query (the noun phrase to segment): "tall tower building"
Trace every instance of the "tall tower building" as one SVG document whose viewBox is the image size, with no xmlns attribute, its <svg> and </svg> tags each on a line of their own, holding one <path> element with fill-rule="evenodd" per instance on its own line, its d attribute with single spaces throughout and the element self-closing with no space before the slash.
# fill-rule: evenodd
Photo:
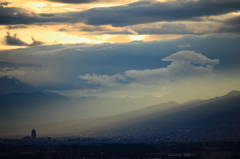
<svg viewBox="0 0 240 159">
<path fill-rule="evenodd" d="M 31 133 L 31 137 L 32 139 L 36 139 L 36 130 L 34 128 Z"/>
</svg>

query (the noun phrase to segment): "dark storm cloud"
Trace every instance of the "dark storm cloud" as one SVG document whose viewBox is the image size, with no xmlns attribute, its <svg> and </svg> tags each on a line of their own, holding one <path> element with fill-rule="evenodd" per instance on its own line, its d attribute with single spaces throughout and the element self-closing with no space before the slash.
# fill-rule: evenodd
<svg viewBox="0 0 240 159">
<path fill-rule="evenodd" d="M 141 1 L 133 3 L 126 5 L 113 7 L 103 8 L 95 8 L 80 12 L 71 12 L 48 14 L 45 13 L 39 14 L 32 11 L 21 8 L 0 8 L 0 24 L 26 24 L 41 23 L 54 22 L 59 23 L 70 22 L 68 23 L 84 22 L 90 25 L 107 25 L 107 24 L 115 26 L 129 26 L 131 25 L 148 23 L 166 21 L 176 21 L 185 20 L 189 21 L 196 20 L 201 20 L 201 17 L 208 16 L 225 14 L 228 13 L 238 11 L 240 10 L 240 0 L 209 0 L 189 1 L 181 0 L 163 3 L 156 1 L 150 0 L 148 1 Z M 71 3 L 76 2 L 80 3 L 91 2 L 89 1 L 68 1 L 62 0 L 62 2 L 67 2 Z"/>
<path fill-rule="evenodd" d="M 8 31 L 7 34 L 4 38 L 4 43 L 8 45 L 21 46 L 35 46 L 44 44 L 44 42 L 38 41 L 36 40 L 32 37 L 31 37 L 33 42 L 30 44 L 27 43 L 23 41 L 19 38 L 18 39 L 17 34 L 13 34 L 15 35 L 13 36 L 12 37 Z"/>
<path fill-rule="evenodd" d="M 185 24 L 164 24 L 159 28 L 146 28 L 138 29 L 134 30 L 136 31 L 140 34 L 193 34 L 193 31 L 188 29 L 187 29 Z"/>
<path fill-rule="evenodd" d="M 54 2 L 67 3 L 73 3 L 77 4 L 86 3 L 90 3 L 100 1 L 98 0 L 48 0 Z"/>
<path fill-rule="evenodd" d="M 81 27 L 81 31 L 90 32 L 98 31 L 102 31 L 101 34 L 121 34 L 128 35 L 135 34 L 133 35 L 142 34 L 150 34 L 148 35 L 155 34 L 153 35 L 158 34 L 195 34 L 199 35 L 201 33 L 194 33 L 193 30 L 187 28 L 185 24 L 181 24 L 175 23 L 177 24 L 165 24 L 153 26 L 154 27 L 148 26 L 140 27 L 138 26 L 130 28 L 123 29 L 120 31 L 115 31 L 112 29 L 106 28 L 99 26 L 91 26 Z"/>
<path fill-rule="evenodd" d="M 0 68 L 9 67 L 7 68 L 12 68 L 16 69 L 22 67 L 41 67 L 41 65 L 31 64 L 21 64 L 8 62 L 0 61 Z"/>
<path fill-rule="evenodd" d="M 101 31 L 114 31 L 114 28 L 109 27 L 105 26 L 82 26 L 78 28 L 82 31 L 88 32 Z"/>
<path fill-rule="evenodd" d="M 64 28 L 60 28 L 60 29 L 57 30 L 63 32 L 67 31 L 68 30 Z"/>
<path fill-rule="evenodd" d="M 47 1 L 56 2 L 62 3 L 75 4 L 84 4 L 98 2 L 110 3 L 115 2 L 119 2 L 119 0 L 49 0 Z"/>
<path fill-rule="evenodd" d="M 114 26 L 127 26 L 137 24 L 149 23 L 153 22 L 164 21 L 190 20 L 200 20 L 199 17 L 215 15 L 219 15 L 240 10 L 240 0 L 222 0 L 218 1 L 214 0 L 210 0 L 188 1 L 180 0 L 178 1 L 169 2 L 165 3 L 152 1 L 141 1 L 130 4 L 126 6 L 121 6 L 105 8 L 96 8 L 82 12 L 81 15 L 84 15 L 87 21 L 86 23 L 92 25 L 103 25 L 110 24 Z"/>
<path fill-rule="evenodd" d="M 45 17 L 53 17 L 55 15 L 51 14 L 42 13 L 41 15 L 40 13 L 40 16 Z"/>
<path fill-rule="evenodd" d="M 9 45 L 22 46 L 26 46 L 29 45 L 17 37 L 17 34 L 14 34 L 14 36 L 11 36 L 9 32 L 8 32 L 6 36 L 5 35 L 4 40 L 5 44 Z"/>
<path fill-rule="evenodd" d="M 216 31 L 218 32 L 238 32 L 239 34 L 240 30 L 240 16 L 238 16 L 227 20 L 223 22 L 222 26 Z"/>
<path fill-rule="evenodd" d="M 39 18 L 37 14 L 33 12 L 30 12 L 24 9 L 18 8 L 0 8 L 0 24 L 30 24 L 35 22 L 38 21 Z"/>
<path fill-rule="evenodd" d="M 29 46 L 36 46 L 44 44 L 44 42 L 35 40 L 32 36 L 31 38 L 33 42 L 30 44 L 27 45 Z"/>
<path fill-rule="evenodd" d="M 8 2 L 0 2 L 0 6 L 7 6 L 7 5 L 12 3 Z"/>
<path fill-rule="evenodd" d="M 25 29 L 29 27 L 22 25 L 17 25 L 15 26 L 8 26 L 5 28 L 10 30 L 13 29 Z"/>
<path fill-rule="evenodd" d="M 58 16 L 56 16 L 52 14 L 38 14 L 33 11 L 28 10 L 21 8 L 0 8 L 0 24 L 5 25 L 24 24 L 44 23 L 51 22 L 61 22 L 70 21 L 72 17 L 71 16 L 70 14 L 65 14 L 67 15 L 61 14 L 55 14 Z"/>
</svg>

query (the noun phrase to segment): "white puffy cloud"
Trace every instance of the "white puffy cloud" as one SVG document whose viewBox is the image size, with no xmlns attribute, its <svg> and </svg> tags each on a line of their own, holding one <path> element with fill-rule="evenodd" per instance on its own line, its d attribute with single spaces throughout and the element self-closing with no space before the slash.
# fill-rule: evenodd
<svg viewBox="0 0 240 159">
<path fill-rule="evenodd" d="M 219 60 L 217 59 L 213 60 L 209 59 L 205 56 L 200 53 L 196 53 L 192 51 L 181 51 L 179 52 L 178 52 L 167 57 L 162 60 L 165 61 L 174 61 L 187 62 L 195 64 L 207 65 L 211 64 L 209 65 L 214 65 L 219 64 Z"/>
<path fill-rule="evenodd" d="M 187 44 L 179 44 L 178 47 L 180 48 L 184 48 L 193 47 L 191 45 Z"/>
<path fill-rule="evenodd" d="M 204 56 L 200 53 L 197 53 L 193 51 L 182 51 L 175 53 L 161 60 L 166 61 L 172 61 L 172 62 L 169 66 L 165 68 L 140 70 L 130 70 L 126 71 L 124 75 L 117 74 L 112 76 L 106 75 L 94 75 L 96 74 L 91 75 L 87 74 L 83 76 L 79 76 L 79 78 L 86 80 L 88 80 L 89 83 L 100 84 L 104 86 L 108 84 L 117 84 L 119 80 L 123 80 L 126 81 L 126 79 L 130 77 L 131 78 L 136 82 L 144 83 L 155 82 L 155 83 L 159 81 L 159 80 L 166 81 L 170 79 L 175 79 L 184 77 L 194 77 L 214 74 L 213 66 L 219 63 L 219 59 L 212 60 Z M 200 64 L 199 66 L 195 66 L 194 64 Z"/>
<path fill-rule="evenodd" d="M 219 59 L 212 60 L 208 58 L 200 53 L 197 53 L 193 51 L 180 51 L 169 56 L 163 59 L 165 61 L 172 61 L 171 64 L 164 68 L 153 69 L 139 70 L 127 70 L 124 74 L 120 75 L 121 74 L 116 74 L 111 76 L 107 75 L 101 75 L 91 74 L 93 75 L 87 74 L 78 77 L 81 79 L 87 80 L 88 83 L 95 84 L 99 84 L 102 90 L 109 91 L 118 89 L 119 90 L 125 90 L 125 91 L 133 89 L 137 92 L 142 91 L 146 91 L 148 92 L 160 90 L 162 88 L 172 86 L 178 84 L 190 83 L 196 83 L 196 81 L 203 80 L 208 81 L 213 79 L 215 75 L 214 70 L 214 65 L 219 63 Z M 201 65 L 194 65 L 199 64 Z"/>
<path fill-rule="evenodd" d="M 93 75 L 88 74 L 81 76 L 78 77 L 84 80 L 87 80 L 89 84 L 100 84 L 102 86 L 109 86 L 107 87 L 111 86 L 114 87 L 120 85 L 119 83 L 126 81 L 126 77 L 122 76 L 123 75 L 117 74 L 112 76 L 106 75 L 99 75 L 91 74 Z"/>
</svg>

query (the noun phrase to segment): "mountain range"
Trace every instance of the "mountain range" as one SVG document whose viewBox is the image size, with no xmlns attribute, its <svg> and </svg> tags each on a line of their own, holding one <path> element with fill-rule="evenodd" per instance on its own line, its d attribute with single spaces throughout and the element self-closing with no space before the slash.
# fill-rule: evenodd
<svg viewBox="0 0 240 159">
<path fill-rule="evenodd" d="M 205 99 L 208 97 L 205 95 L 195 94 L 183 89 L 182 90 L 178 90 L 162 97 L 155 97 L 150 95 L 140 98 L 110 98 L 88 97 L 81 97 L 77 99 L 68 99 L 68 98 L 55 93 L 36 88 L 20 81 L 12 77 L 2 77 L 0 80 L 0 111 L 1 109 L 0 118 L 0 125 L 16 125 L 31 124 L 73 120 L 102 117 L 121 114 L 131 111 L 145 108 L 149 106 L 170 101 L 170 99 L 181 103 L 190 100 L 195 99 L 196 96 L 200 99 Z"/>
<path fill-rule="evenodd" d="M 179 136 L 183 136 L 187 133 L 198 138 L 201 136 L 216 137 L 220 138 L 224 136 L 238 136 L 238 131 L 240 120 L 240 91 L 232 91 L 225 95 L 208 99 L 195 99 L 189 96 L 189 101 L 175 101 L 175 94 L 171 100 L 171 94 L 159 98 L 150 96 L 136 99 L 128 98 L 116 99 L 92 97 L 84 97 L 74 100 L 70 100 L 63 96 L 35 88 L 11 78 L 3 77 L 0 81 L 3 83 L 10 83 L 12 91 L 1 92 L 0 101 L 0 135 L 19 135 L 28 134 L 33 127 L 41 134 L 61 136 L 64 135 L 76 136 L 87 135 L 127 135 L 131 134 L 140 135 L 166 135 L 174 137 Z M 181 97 L 188 95 L 188 91 L 184 91 L 183 95 Z"/>
<path fill-rule="evenodd" d="M 208 132 L 206 128 L 212 129 L 214 127 L 219 126 L 226 129 L 230 126 L 235 126 L 238 128 L 240 121 L 240 91 L 233 91 L 223 96 L 210 99 L 192 103 L 193 102 L 182 104 L 172 101 L 156 105 L 150 106 L 146 108 L 118 115 L 101 118 L 76 121 L 66 123 L 60 127 L 55 129 L 53 132 L 57 130 L 62 132 L 66 131 L 71 132 L 80 132 L 86 130 L 90 130 L 107 134 L 123 134 L 127 129 L 128 133 L 133 133 L 133 128 L 140 130 L 149 128 L 149 126 L 155 128 L 168 125 L 174 127 L 188 127 L 198 127 L 198 129 L 204 127 L 204 131 Z"/>
<path fill-rule="evenodd" d="M 5 76 L 0 78 L 0 96 L 13 93 L 33 93 L 39 91 L 44 93 L 48 95 L 56 96 L 60 96 L 58 94 L 47 91 L 34 87 L 22 82 L 15 78 L 7 76 Z"/>
</svg>

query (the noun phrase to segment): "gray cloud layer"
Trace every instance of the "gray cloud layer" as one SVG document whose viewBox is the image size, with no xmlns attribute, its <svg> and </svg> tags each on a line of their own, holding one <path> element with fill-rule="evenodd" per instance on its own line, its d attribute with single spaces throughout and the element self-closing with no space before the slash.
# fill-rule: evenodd
<svg viewBox="0 0 240 159">
<path fill-rule="evenodd" d="M 12 37 L 8 31 L 7 34 L 4 38 L 4 43 L 8 45 L 21 46 L 35 46 L 44 44 L 44 42 L 35 40 L 33 37 L 31 37 L 33 42 L 30 44 L 27 43 L 23 41 L 17 37 L 17 34 L 13 34 L 15 35 L 13 36 Z"/>
<path fill-rule="evenodd" d="M 223 24 L 219 29 L 218 27 L 217 32 L 240 32 L 240 16 L 238 16 L 227 20 L 223 22 Z"/>
<path fill-rule="evenodd" d="M 22 8 L 0 8 L 0 24 L 6 25 L 23 24 L 28 24 L 41 23 L 56 22 L 60 23 L 61 22 L 70 22 L 72 18 L 71 15 L 67 14 L 65 15 L 60 13 L 55 15 L 51 14 L 38 14 L 31 10 L 27 10 Z M 79 19 L 78 21 L 80 21 Z"/>
<path fill-rule="evenodd" d="M 3 68 L 1 69 L 6 68 L 10 68 L 17 69 L 23 67 L 41 67 L 41 65 L 31 64 L 23 64 L 13 63 L 0 61 L 0 68 Z"/>
<path fill-rule="evenodd" d="M 13 29 L 25 29 L 29 27 L 22 25 L 17 25 L 15 26 L 7 26 L 6 28 L 10 30 Z"/>
<path fill-rule="evenodd" d="M 7 5 L 12 3 L 8 2 L 0 2 L 0 6 L 7 6 Z"/>
<path fill-rule="evenodd" d="M 90 76 L 95 74 L 97 79 L 102 76 L 110 81 L 116 81 L 119 83 L 128 83 L 132 80 L 119 76 L 130 70 L 140 71 L 145 70 L 150 70 L 151 71 L 163 68 L 176 68 L 170 70 L 176 70 L 176 75 L 172 80 L 176 79 L 181 76 L 187 76 L 182 71 L 178 72 L 177 70 L 185 66 L 189 66 L 189 71 L 193 70 L 197 66 L 198 70 L 204 74 L 206 74 L 212 70 L 212 66 L 216 65 L 215 67 L 216 71 L 220 72 L 225 70 L 229 73 L 236 74 L 236 72 L 240 67 L 239 61 L 240 57 L 238 50 L 240 50 L 240 37 L 203 37 L 199 38 L 190 36 L 187 36 L 179 39 L 148 42 L 136 42 L 121 44 L 110 44 L 88 45 L 79 44 L 71 45 L 36 46 L 30 48 L 4 51 L 0 51 L 0 59 L 5 62 L 40 65 L 43 67 L 30 68 L 24 67 L 6 71 L 0 75 L 10 75 L 39 87 L 47 89 L 63 89 L 67 90 L 72 89 L 99 89 L 99 83 L 87 83 L 82 79 L 77 78 L 77 76 L 83 76 L 87 74 Z M 203 54 L 192 53 L 183 50 L 195 50 L 193 51 Z M 212 59 L 219 59 L 221 63 L 219 65 L 217 60 L 210 60 Z M 178 46 L 192 46 L 188 48 Z M 164 58 L 164 62 L 160 60 Z"/>
<path fill-rule="evenodd" d="M 113 87 L 111 86 L 122 84 L 118 81 L 127 81 L 129 77 L 135 81 L 135 82 L 147 84 L 152 83 L 158 83 L 158 81 L 175 80 L 181 78 L 185 78 L 183 79 L 187 80 L 187 78 L 192 77 L 198 78 L 203 76 L 210 75 L 214 74 L 213 70 L 214 72 L 213 66 L 220 63 L 218 59 L 212 60 L 204 56 L 200 53 L 197 53 L 193 51 L 181 51 L 164 58 L 163 61 L 172 61 L 172 63 L 165 68 L 152 69 L 152 70 L 148 69 L 144 70 L 128 70 L 122 75 L 118 74 L 112 75 L 114 76 L 104 75 L 98 75 L 94 74 L 92 75 L 88 74 L 80 76 L 78 77 L 80 78 L 88 81 L 89 83 L 98 84 L 105 87 Z M 202 64 L 199 66 L 194 66 L 194 64 Z M 129 82 L 132 83 L 132 80 Z"/>
<path fill-rule="evenodd" d="M 162 21 L 190 20 L 199 20 L 195 18 L 198 18 L 204 16 L 218 15 L 236 11 L 240 10 L 240 1 L 236 0 L 222 0 L 220 1 L 210 0 L 188 1 L 181 0 L 165 3 L 150 1 L 141 1 L 127 5 L 127 6 L 114 7 L 98 9 L 94 9 L 88 10 L 82 13 L 85 17 L 87 21 L 87 24 L 94 25 L 103 25 L 110 24 L 114 26 L 124 26 Z"/>
<path fill-rule="evenodd" d="M 78 4 L 85 3 L 90 3 L 100 1 L 98 0 L 48 0 L 54 2 L 67 3 L 74 3 Z"/>
<path fill-rule="evenodd" d="M 110 3 L 119 2 L 119 0 L 47 0 L 49 1 L 63 3 L 67 3 L 72 4 L 70 3 L 74 4 L 78 4 L 91 3 L 97 2 L 100 3 L 98 2 Z"/>
<path fill-rule="evenodd" d="M 239 11 L 240 9 L 240 0 L 207 0 L 189 1 L 181 0 L 164 3 L 159 2 L 151 0 L 147 1 L 141 1 L 122 6 L 113 7 L 105 8 L 96 8 L 80 12 L 59 13 L 51 14 L 38 14 L 31 11 L 20 8 L 0 8 L 0 24 L 26 24 L 39 23 L 56 22 L 60 23 L 67 22 L 73 23 L 78 22 L 84 22 L 90 25 L 104 25 L 109 24 L 115 26 L 126 26 L 156 22 L 167 21 L 174 21 L 185 20 L 189 21 L 196 20 L 202 20 L 199 18 L 206 16 L 219 15 Z M 171 26 L 174 29 L 183 30 L 181 31 L 186 32 L 182 27 L 178 26 L 178 28 Z"/>
</svg>

